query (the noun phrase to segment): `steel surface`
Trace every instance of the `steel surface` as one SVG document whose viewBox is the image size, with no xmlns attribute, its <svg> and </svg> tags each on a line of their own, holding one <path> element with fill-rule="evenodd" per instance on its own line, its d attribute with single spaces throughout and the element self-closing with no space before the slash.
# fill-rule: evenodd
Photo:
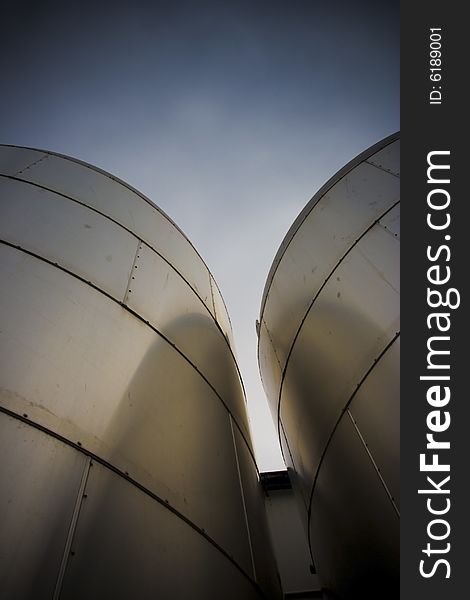
<svg viewBox="0 0 470 600">
<path fill-rule="evenodd" d="M 2 597 L 23 599 L 116 598 L 278 598 L 280 592 L 267 533 L 261 518 L 264 509 L 252 450 L 243 388 L 235 358 L 229 317 L 215 281 L 188 239 L 162 211 L 131 187 L 112 176 L 79 161 L 41 151 L 0 146 L 0 322 L 0 424 L 2 431 L 0 574 Z"/>
<path fill-rule="evenodd" d="M 334 591 L 340 598 L 383 598 L 394 600 L 400 596 L 397 592 L 399 581 L 399 530 L 397 516 L 363 444 L 357 434 L 349 417 L 346 413 L 342 418 L 326 454 L 316 485 L 316 491 L 312 498 L 310 527 L 309 534 L 319 575 L 323 586 Z"/>
<path fill-rule="evenodd" d="M 276 256 L 266 282 L 260 318 L 258 354 L 262 380 L 278 429 L 281 446 L 310 536 L 312 554 L 324 586 L 341 598 L 370 597 L 374 575 L 388 577 L 391 597 L 396 593 L 399 516 L 399 326 L 400 302 L 399 254 L 399 140 L 395 134 L 361 154 L 338 173 L 313 197 L 291 227 Z"/>
<path fill-rule="evenodd" d="M 144 600 L 182 598 L 218 599 L 222 598 L 253 600 L 260 597 L 257 587 L 237 566 L 202 536 L 174 514 L 119 476 L 98 464 L 93 464 L 85 489 L 86 497 L 83 503 L 64 577 L 61 598 L 65 600 L 108 597 L 118 600 L 140 599 Z"/>
<path fill-rule="evenodd" d="M 206 266 L 189 241 L 170 219 L 148 200 L 131 188 L 111 175 L 76 160 L 46 152 L 6 146 L 0 146 L 0 174 L 31 182 L 48 190 L 60 193 L 95 210 L 112 219 L 144 241 L 169 261 L 182 275 L 214 314 L 210 288 L 210 275 Z M 21 153 L 22 159 L 15 160 L 15 153 Z"/>
<path fill-rule="evenodd" d="M 0 493 L 0 587 L 2 599 L 15 600 L 52 598 L 66 542 L 83 471 L 87 458 L 34 428 L 0 412 L 0 450 L 2 463 Z"/>
</svg>

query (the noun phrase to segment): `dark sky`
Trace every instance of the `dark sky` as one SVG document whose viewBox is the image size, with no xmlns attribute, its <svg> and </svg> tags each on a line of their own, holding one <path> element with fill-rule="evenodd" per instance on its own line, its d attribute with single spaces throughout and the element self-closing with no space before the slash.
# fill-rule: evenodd
<svg viewBox="0 0 470 600">
<path fill-rule="evenodd" d="M 274 0 L 224 1 L 87 2 L 49 1 L 23 2 L 18 0 L 3 2 L 0 29 L 0 57 L 3 79 L 0 97 L 0 142 L 37 147 L 68 154 L 99 166 L 124 179 L 150 197 L 174 219 L 198 248 L 219 283 L 231 314 L 240 362 L 248 394 L 261 469 L 280 467 L 279 456 L 272 446 L 272 429 L 259 381 L 257 376 L 255 322 L 267 273 L 281 240 L 295 217 L 317 189 L 336 171 L 366 147 L 399 129 L 399 2 L 395 1 Z"/>
</svg>

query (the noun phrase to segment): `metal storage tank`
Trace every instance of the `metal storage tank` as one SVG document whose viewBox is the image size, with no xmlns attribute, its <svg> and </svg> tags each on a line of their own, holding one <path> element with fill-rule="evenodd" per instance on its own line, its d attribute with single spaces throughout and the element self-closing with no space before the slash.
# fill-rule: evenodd
<svg viewBox="0 0 470 600">
<path fill-rule="evenodd" d="M 267 279 L 261 307 L 258 354 L 263 383 L 277 427 L 284 457 L 297 494 L 313 557 L 323 588 L 335 598 L 398 598 L 399 553 L 399 138 L 393 135 L 368 149 L 348 164 L 323 186 L 301 212 L 280 246 Z"/>
<path fill-rule="evenodd" d="M 0 428 L 1 481 L 0 488 L 0 586 L 2 599 L 96 599 L 279 598 L 280 590 L 268 539 L 262 494 L 252 451 L 244 394 L 233 350 L 231 325 L 220 293 L 204 262 L 178 227 L 142 194 L 109 174 L 77 160 L 49 152 L 3 145 L 0 149 L 1 197 L 1 227 Z"/>
</svg>

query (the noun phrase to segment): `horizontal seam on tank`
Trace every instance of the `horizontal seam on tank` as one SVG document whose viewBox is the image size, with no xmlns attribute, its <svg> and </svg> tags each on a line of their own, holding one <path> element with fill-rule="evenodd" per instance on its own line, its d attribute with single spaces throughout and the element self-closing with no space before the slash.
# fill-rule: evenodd
<svg viewBox="0 0 470 600">
<path fill-rule="evenodd" d="M 76 198 L 70 196 L 62 192 L 56 191 L 38 183 L 10 175 L 0 174 L 0 176 L 9 179 L 34 186 L 62 197 L 83 207 L 101 216 L 127 232 L 146 246 L 163 260 L 186 284 L 191 290 L 215 323 L 221 334 L 233 358 L 243 391 L 244 395 L 245 404 L 247 403 L 246 396 L 246 392 L 239 367 L 232 348 L 215 315 L 212 314 L 209 308 L 198 293 L 191 284 L 173 264 L 150 244 L 141 238 L 133 231 L 110 216 L 102 212 L 98 209 Z M 218 291 L 221 298 L 231 327 L 231 321 L 224 300 L 215 280 L 206 265 L 203 263 L 207 271 L 209 279 L 209 288 L 212 294 L 211 280 L 213 281 Z M 215 313 L 215 305 L 213 304 Z"/>
<path fill-rule="evenodd" d="M 31 150 L 29 151 L 44 153 L 45 156 L 40 159 L 41 160 L 49 156 L 54 156 L 76 164 L 82 166 L 111 180 L 132 192 L 147 203 L 154 208 L 181 233 L 191 246 L 204 264 L 208 268 L 203 259 L 192 243 L 186 235 L 174 221 L 159 206 L 154 203 L 147 197 L 138 190 L 123 180 L 100 168 L 79 159 L 63 154 L 52 151 L 24 146 L 20 146 L 9 144 L 0 144 L 0 147 L 5 147 L 14 148 L 22 150 Z M 31 167 L 34 163 L 27 166 Z"/>
<path fill-rule="evenodd" d="M 83 502 L 83 498 L 91 467 L 92 460 L 89 456 L 86 457 L 81 479 L 80 484 L 78 488 L 73 511 L 67 531 L 67 535 L 63 549 L 61 561 L 55 584 L 52 600 L 60 600 L 65 574 L 72 545 Z"/>
<path fill-rule="evenodd" d="M 19 174 L 50 156 L 55 156 L 67 161 L 69 161 L 89 169 L 111 180 L 132 192 L 147 203 L 166 219 L 183 237 L 189 244 L 201 261 L 204 266 L 207 270 L 217 289 L 224 305 L 230 325 L 231 327 L 231 320 L 227 310 L 226 304 L 219 287 L 205 261 L 191 241 L 182 229 L 156 204 L 138 190 L 123 180 L 100 168 L 79 159 L 63 154 L 51 151 L 23 146 L 7 144 L 0 144 L 0 147 L 5 147 L 28 150 L 44 154 L 41 158 L 28 165 L 15 174 Z M 5 177 L 9 177 L 33 184 L 68 198 L 73 199 L 61 193 L 36 183 L 27 181 L 13 176 L 1 173 Z"/>
<path fill-rule="evenodd" d="M 290 358 L 305 321 L 317 299 L 339 266 L 347 256 L 357 245 L 379 222 L 386 214 L 393 210 L 396 206 L 400 204 L 400 200 L 398 200 L 384 212 L 371 224 L 365 230 L 353 243 L 348 249 L 340 258 L 336 263 L 320 287 L 310 303 L 300 323 L 289 350 L 282 373 L 279 391 L 277 412 L 278 418 L 278 436 L 280 441 L 279 425 L 281 410 L 281 404 L 283 387 Z"/>
<path fill-rule="evenodd" d="M 312 485 L 311 491 L 309 496 L 307 528 L 309 547 L 311 548 L 310 524 L 311 518 L 311 509 L 315 487 L 317 482 L 320 470 L 330 444 L 339 425 L 344 415 L 347 411 L 351 403 L 367 378 L 390 348 L 400 336 L 400 331 L 398 331 L 383 349 L 367 370 L 343 407 L 330 434 L 322 452 L 315 474 Z"/>
<path fill-rule="evenodd" d="M 62 271 L 92 288 L 120 306 L 140 321 L 146 325 L 169 344 L 198 374 L 212 390 L 227 411 L 232 417 L 239 430 L 253 460 L 258 476 L 259 472 L 253 453 L 237 420 L 213 385 L 189 358 L 177 346 L 155 327 L 123 302 L 117 300 L 109 293 L 100 288 L 92 282 L 71 271 L 59 264 L 54 262 L 20 246 L 4 240 L 0 240 L 0 244 L 8 246 L 25 253 Z"/>
<path fill-rule="evenodd" d="M 109 172 L 96 166 L 71 156 L 56 152 L 28 147 L 5 144 L 0 144 L 0 146 L 34 151 L 43 153 L 45 155 L 25 168 L 29 168 L 39 162 L 50 156 L 55 156 L 82 166 L 111 180 L 125 188 L 143 200 L 153 208 L 167 220 L 183 237 L 188 243 L 209 273 L 209 278 L 213 280 L 221 298 L 231 327 L 231 319 L 219 287 L 206 263 L 201 255 L 186 234 L 168 214 L 149 198 L 125 181 L 115 176 Z M 39 186 L 55 193 L 60 193 L 44 186 Z M 148 243 L 147 245 L 156 252 Z M 8 177 L 8 175 L 3 176 Z"/>
<path fill-rule="evenodd" d="M 395 499 L 392 494 L 385 480 L 380 471 L 380 469 L 367 445 L 366 441 L 359 428 L 358 425 L 351 412 L 348 407 L 346 411 L 364 448 L 375 470 L 377 475 L 380 480 L 393 507 L 399 519 L 400 517 L 400 512 L 395 502 Z"/>
<path fill-rule="evenodd" d="M 355 168 L 373 156 L 378 152 L 400 139 L 400 132 L 399 131 L 390 135 L 369 147 L 355 157 L 326 181 L 324 185 L 317 191 L 297 217 L 292 226 L 294 227 L 296 220 L 300 218 L 302 214 L 311 203 L 312 205 L 292 232 L 289 230 L 284 238 L 278 251 L 279 252 L 287 237 L 290 236 L 289 239 L 279 257 L 275 257 L 274 262 L 277 258 L 277 263 L 272 273 L 270 269 L 266 285 L 269 279 L 269 285 L 265 286 L 261 308 L 260 317 L 263 316 L 265 306 L 268 294 L 275 274 L 280 263 L 292 240 L 313 209 L 317 206 L 319 202 L 331 189 L 335 185 L 345 177 Z"/>
<path fill-rule="evenodd" d="M 34 186 L 62 197 L 79 205 L 93 212 L 110 221 L 130 234 L 139 241 L 143 243 L 151 250 L 163 259 L 186 283 L 209 312 L 215 321 L 214 317 L 192 285 L 168 259 L 155 249 L 152 245 L 141 238 L 133 231 L 109 215 L 83 201 L 68 195 L 62 192 L 54 190 L 37 182 L 25 180 L 20 177 L 10 175 L 0 174 L 3 177 L 29 185 Z"/>
<path fill-rule="evenodd" d="M 388 170 L 381 166 L 372 162 L 368 159 L 365 161 L 364 162 L 390 175 L 396 178 L 400 179 L 400 175 L 389 170 Z"/>
<path fill-rule="evenodd" d="M 247 572 L 237 563 L 235 559 L 206 532 L 204 528 L 201 528 L 168 502 L 155 493 L 150 490 L 127 474 L 98 455 L 64 437 L 50 429 L 42 425 L 7 408 L 0 405 L 0 412 L 20 421 L 71 447 L 110 470 L 167 509 L 177 517 L 188 525 L 203 537 L 232 563 L 248 580 L 263 597 L 265 596 L 257 582 L 251 578 Z"/>
</svg>

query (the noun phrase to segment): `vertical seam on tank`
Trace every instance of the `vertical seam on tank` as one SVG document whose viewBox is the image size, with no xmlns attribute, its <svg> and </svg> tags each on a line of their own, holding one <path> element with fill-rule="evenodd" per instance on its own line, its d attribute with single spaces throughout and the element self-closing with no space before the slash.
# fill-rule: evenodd
<svg viewBox="0 0 470 600">
<path fill-rule="evenodd" d="M 311 520 L 311 509 L 314 492 L 316 484 L 322 464 L 330 444 L 342 418 L 351 403 L 365 381 L 376 366 L 398 338 L 401 332 L 397 332 L 376 358 L 363 376 L 350 396 L 348 400 L 342 409 L 338 418 L 330 434 L 320 457 L 313 481 L 308 504 L 308 515 L 307 526 L 308 541 L 311 554 L 312 556 L 311 547 L 310 522 Z"/>
<path fill-rule="evenodd" d="M 270 333 L 266 322 L 263 317 L 262 320 L 262 324 L 264 324 L 269 340 L 278 364 L 279 365 L 279 369 L 281 373 L 281 379 L 282 377 L 282 372 L 283 370 L 278 356 Z"/>
<path fill-rule="evenodd" d="M 29 169 L 35 165 L 41 162 L 49 157 L 49 154 L 45 153 L 40 158 L 36 160 L 15 172 L 14 175 L 18 175 Z"/>
<path fill-rule="evenodd" d="M 369 449 L 362 434 L 361 433 L 357 424 L 348 407 L 347 411 L 346 411 L 363 446 L 376 472 L 396 513 L 399 518 L 400 516 L 400 512 L 395 502 L 395 500 L 388 487 L 380 471 L 380 470 Z"/>
<path fill-rule="evenodd" d="M 139 253 L 142 247 L 142 241 L 139 239 L 137 239 L 137 246 L 133 261 L 129 275 L 124 295 L 122 302 L 127 305 L 127 302 L 129 298 L 129 293 L 132 293 L 131 286 L 132 278 L 136 268 L 137 268 L 136 264 L 139 257 Z"/>
<path fill-rule="evenodd" d="M 212 304 L 214 313 L 213 311 L 213 314 L 215 319 L 217 322 L 217 312 L 216 310 L 214 296 L 212 282 L 212 277 L 209 272 L 208 274 L 209 278 L 209 284 L 211 296 Z"/>
<path fill-rule="evenodd" d="M 201 527 L 195 523 L 188 517 L 167 502 L 165 499 L 144 486 L 134 479 L 127 473 L 122 471 L 117 467 L 84 447 L 80 446 L 56 432 L 13 411 L 0 405 L 0 412 L 40 431 L 90 458 L 92 467 L 94 461 L 117 475 L 151 498 L 164 508 L 168 510 L 208 541 L 213 546 L 228 560 L 229 560 L 261 595 L 264 598 L 266 598 L 258 583 L 236 562 L 235 558 L 231 555 L 214 539 Z"/>
<path fill-rule="evenodd" d="M 233 331 L 231 319 L 223 296 L 215 278 L 214 278 L 209 269 L 209 273 L 212 279 L 212 281 L 214 285 L 218 292 L 220 298 L 221 298 L 224 309 L 230 326 L 230 330 L 233 335 Z"/>
<path fill-rule="evenodd" d="M 71 520 L 59 570 L 53 596 L 53 600 L 59 600 L 61 594 L 64 577 L 70 554 L 73 540 L 80 513 L 90 469 L 92 465 L 92 459 L 87 456 L 83 471 Z"/>
<path fill-rule="evenodd" d="M 251 533 L 249 523 L 247 510 L 245 500 L 243 484 L 242 479 L 240 466 L 238 457 L 238 453 L 236 441 L 233 427 L 233 423 L 231 415 L 229 414 L 229 418 L 232 436 L 235 457 L 240 489 L 241 496 L 245 520 L 248 538 L 249 547 L 254 579 L 257 581 L 257 578 L 255 564 L 253 550 L 251 539 Z"/>
</svg>

